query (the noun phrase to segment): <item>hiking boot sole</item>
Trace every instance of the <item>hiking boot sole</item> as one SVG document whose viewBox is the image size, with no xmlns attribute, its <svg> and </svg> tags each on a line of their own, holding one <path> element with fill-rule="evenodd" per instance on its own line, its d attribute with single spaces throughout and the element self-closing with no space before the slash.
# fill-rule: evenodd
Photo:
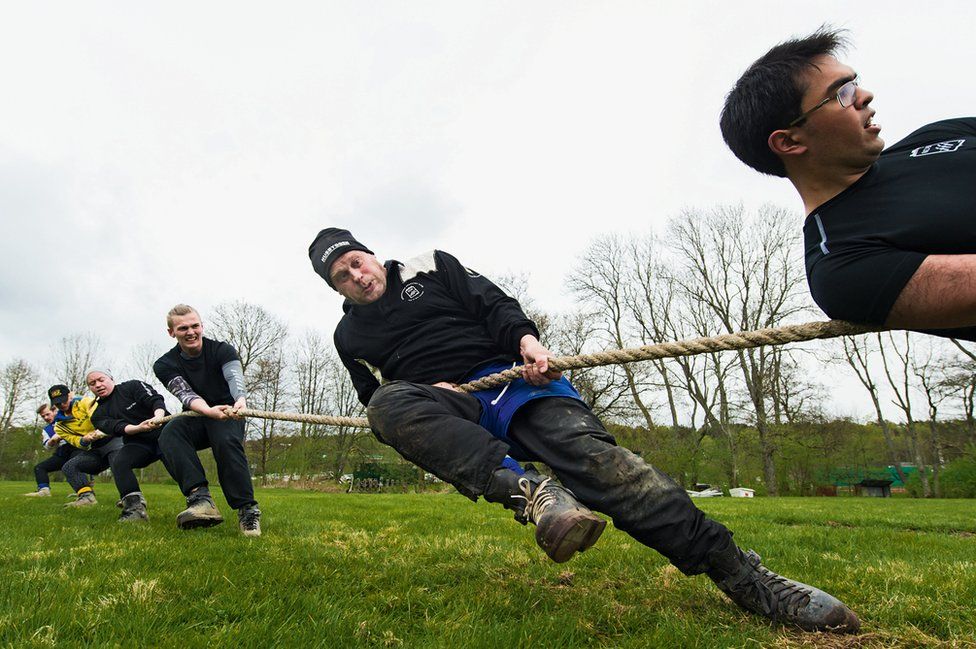
<svg viewBox="0 0 976 649">
<path fill-rule="evenodd" d="M 219 515 L 215 516 L 183 516 L 181 515 L 177 517 L 177 524 L 180 529 L 186 530 L 191 529 L 212 527 L 223 523 L 223 517 Z"/>
<path fill-rule="evenodd" d="M 537 528 L 537 541 L 555 563 L 562 563 L 567 561 L 577 552 L 582 552 L 593 546 L 602 534 L 606 526 L 606 521 L 592 513 L 579 511 L 547 527 L 545 535 L 540 537 L 541 528 Z"/>
<path fill-rule="evenodd" d="M 148 522 L 148 515 L 144 515 L 142 516 L 120 516 L 117 522 L 124 523 L 129 523 Z"/>
</svg>

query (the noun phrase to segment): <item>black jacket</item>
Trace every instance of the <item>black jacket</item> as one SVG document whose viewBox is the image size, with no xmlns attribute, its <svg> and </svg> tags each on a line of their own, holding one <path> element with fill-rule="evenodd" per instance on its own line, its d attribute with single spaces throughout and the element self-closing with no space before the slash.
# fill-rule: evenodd
<svg viewBox="0 0 976 649">
<path fill-rule="evenodd" d="M 380 382 L 363 362 L 377 369 L 384 379 L 429 384 L 441 381 L 460 382 L 476 368 L 491 363 L 510 363 L 519 359 L 519 341 L 526 333 L 538 337 L 537 327 L 525 314 L 516 300 L 508 296 L 491 281 L 464 267 L 450 254 L 436 250 L 404 262 L 386 261 L 387 287 L 380 299 L 368 305 L 355 305 L 347 300 L 343 306 L 345 313 L 335 330 L 334 341 L 340 357 L 351 376 L 361 402 L 366 405 Z"/>
<path fill-rule="evenodd" d="M 123 437 L 126 442 L 131 438 L 144 436 L 158 437 L 158 431 L 151 431 L 141 435 L 131 436 L 125 434 L 125 426 L 129 424 L 136 425 L 153 417 L 156 409 L 165 409 L 164 398 L 149 385 L 136 379 L 116 384 L 111 394 L 106 397 L 97 399 L 98 406 L 94 411 L 91 417 L 93 425 L 100 431 L 108 435 Z"/>
</svg>

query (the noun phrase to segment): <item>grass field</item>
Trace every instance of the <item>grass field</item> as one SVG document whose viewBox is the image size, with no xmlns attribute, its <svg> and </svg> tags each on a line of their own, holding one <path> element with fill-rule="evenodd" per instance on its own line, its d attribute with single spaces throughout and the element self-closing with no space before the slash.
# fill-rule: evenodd
<svg viewBox="0 0 976 649">
<path fill-rule="evenodd" d="M 119 525 L 111 485 L 99 485 L 100 505 L 82 510 L 63 510 L 67 486 L 57 482 L 52 499 L 22 499 L 30 483 L 0 482 L 3 521 L 0 536 L 0 646 L 262 647 L 976 647 L 976 501 L 923 501 L 900 499 L 711 499 L 698 501 L 702 508 L 732 528 L 740 545 L 755 548 L 773 570 L 829 590 L 853 607 L 864 622 L 861 636 L 846 637 L 806 633 L 771 625 L 734 607 L 703 577 L 685 578 L 658 555 L 610 527 L 594 549 L 562 565 L 552 564 L 534 544 L 531 528 L 519 526 L 498 506 L 471 503 L 457 495 L 347 495 L 259 489 L 264 535 L 258 539 L 243 539 L 236 527 L 236 517 L 216 493 L 227 523 L 215 528 L 182 533 L 174 524 L 183 501 L 175 487 L 152 485 L 146 487 L 151 522 L 144 525 Z"/>
</svg>

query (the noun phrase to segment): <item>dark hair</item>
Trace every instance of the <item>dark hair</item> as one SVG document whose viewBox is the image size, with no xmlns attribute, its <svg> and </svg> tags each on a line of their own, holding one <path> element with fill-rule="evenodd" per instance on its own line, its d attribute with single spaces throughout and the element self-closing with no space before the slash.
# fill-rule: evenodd
<svg viewBox="0 0 976 649">
<path fill-rule="evenodd" d="M 720 120 L 721 131 L 726 144 L 741 161 L 760 172 L 786 178 L 786 170 L 782 161 L 769 147 L 767 142 L 770 132 L 783 128 L 801 113 L 801 100 L 806 89 L 802 81 L 802 74 L 813 65 L 812 60 L 818 56 L 831 55 L 848 45 L 843 31 L 823 26 L 807 37 L 788 40 L 775 46 L 753 63 L 739 79 L 726 97 Z"/>
</svg>

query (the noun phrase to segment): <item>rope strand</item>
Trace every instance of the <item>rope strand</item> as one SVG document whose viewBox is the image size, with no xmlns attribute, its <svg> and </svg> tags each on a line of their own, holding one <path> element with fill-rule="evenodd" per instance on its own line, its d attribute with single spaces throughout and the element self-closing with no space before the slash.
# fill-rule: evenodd
<svg viewBox="0 0 976 649">
<path fill-rule="evenodd" d="M 845 321 L 832 320 L 814 322 L 682 340 L 637 347 L 586 354 L 549 358 L 549 368 L 560 371 L 694 355 L 719 351 L 730 351 L 863 334 L 882 331 L 882 328 L 855 324 Z M 241 416 L 321 425 L 369 428 L 368 420 L 364 418 L 331 416 L 316 414 L 273 412 L 245 408 L 237 411 Z M 521 377 L 521 365 L 459 386 L 458 389 L 467 393 L 498 387 Z M 202 416 L 195 412 L 187 411 L 162 418 L 159 423 L 165 423 L 179 416 Z"/>
</svg>

